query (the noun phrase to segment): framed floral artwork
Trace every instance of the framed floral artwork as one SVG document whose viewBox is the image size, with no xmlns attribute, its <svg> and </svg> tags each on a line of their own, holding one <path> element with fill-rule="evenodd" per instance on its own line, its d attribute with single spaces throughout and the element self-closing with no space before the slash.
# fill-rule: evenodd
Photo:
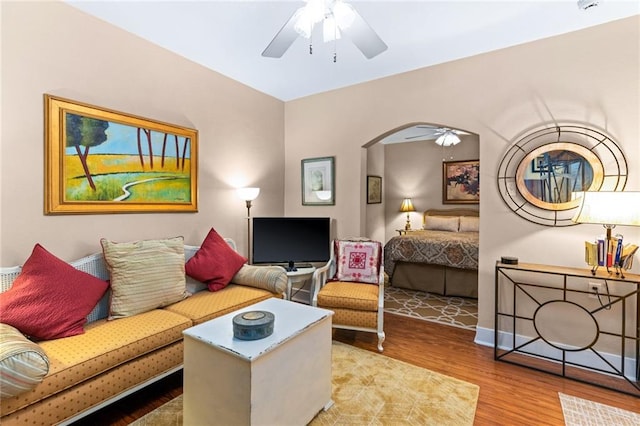
<svg viewBox="0 0 640 426">
<path fill-rule="evenodd" d="M 443 162 L 443 204 L 478 204 L 480 199 L 479 182 L 479 160 L 469 160 L 465 161 L 449 161 Z"/>
</svg>

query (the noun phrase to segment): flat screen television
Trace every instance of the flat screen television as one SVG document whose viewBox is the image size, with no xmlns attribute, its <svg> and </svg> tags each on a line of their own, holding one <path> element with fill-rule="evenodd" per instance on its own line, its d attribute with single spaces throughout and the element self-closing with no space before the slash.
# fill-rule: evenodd
<svg viewBox="0 0 640 426">
<path fill-rule="evenodd" d="M 305 264 L 312 262 L 325 262 L 329 260 L 330 254 L 330 218 L 326 217 L 253 217 L 253 244 L 252 256 L 254 264 L 281 264 L 291 271 L 297 267 L 310 266 Z"/>
</svg>

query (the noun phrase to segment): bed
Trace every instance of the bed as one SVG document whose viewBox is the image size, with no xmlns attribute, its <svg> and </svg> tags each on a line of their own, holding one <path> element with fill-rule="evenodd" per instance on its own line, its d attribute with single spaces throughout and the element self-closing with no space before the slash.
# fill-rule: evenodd
<svg viewBox="0 0 640 426">
<path fill-rule="evenodd" d="M 477 298 L 479 235 L 478 229 L 479 221 L 479 211 L 468 209 L 458 208 L 456 209 L 431 209 L 424 212 L 423 221 L 423 229 L 406 232 L 402 235 L 393 237 L 384 245 L 384 266 L 391 286 L 445 295 Z"/>
</svg>

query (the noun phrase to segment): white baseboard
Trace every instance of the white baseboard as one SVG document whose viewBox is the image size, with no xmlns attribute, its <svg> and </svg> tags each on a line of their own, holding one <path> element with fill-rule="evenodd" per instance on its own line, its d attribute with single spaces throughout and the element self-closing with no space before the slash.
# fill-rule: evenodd
<svg viewBox="0 0 640 426">
<path fill-rule="evenodd" d="M 584 366 L 614 372 L 607 364 L 594 353 L 587 350 L 568 353 L 568 359 L 573 363 Z M 527 345 L 527 352 L 556 359 L 558 354 L 559 350 L 552 348 L 541 340 Z M 474 342 L 483 346 L 494 347 L 495 334 L 493 329 L 477 327 Z M 626 377 L 630 380 L 635 381 L 636 365 L 636 361 L 630 355 L 625 358 L 624 372 Z M 500 331 L 498 337 L 500 349 L 507 350 L 512 348 L 511 344 L 513 337 L 512 333 Z M 600 355 L 611 364 L 617 367 L 621 365 L 621 355 L 600 352 Z M 531 340 L 532 338 L 528 336 L 516 335 L 516 346 Z"/>
</svg>

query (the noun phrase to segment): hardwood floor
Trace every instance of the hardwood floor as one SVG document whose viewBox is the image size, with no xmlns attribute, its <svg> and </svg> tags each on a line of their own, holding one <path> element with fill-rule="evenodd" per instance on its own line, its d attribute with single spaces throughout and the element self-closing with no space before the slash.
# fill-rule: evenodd
<svg viewBox="0 0 640 426">
<path fill-rule="evenodd" d="M 632 396 L 517 366 L 493 360 L 493 348 L 473 344 L 475 332 L 391 314 L 385 314 L 386 339 L 384 355 L 479 385 L 480 392 L 475 419 L 475 425 L 565 425 L 558 396 L 559 392 L 640 413 L 640 399 Z M 182 393 L 182 377 L 180 372 L 152 386 L 80 421 L 77 425 L 126 425 Z M 337 329 L 334 333 L 334 339 L 376 353 L 377 336 L 370 333 L 360 333 Z"/>
</svg>

